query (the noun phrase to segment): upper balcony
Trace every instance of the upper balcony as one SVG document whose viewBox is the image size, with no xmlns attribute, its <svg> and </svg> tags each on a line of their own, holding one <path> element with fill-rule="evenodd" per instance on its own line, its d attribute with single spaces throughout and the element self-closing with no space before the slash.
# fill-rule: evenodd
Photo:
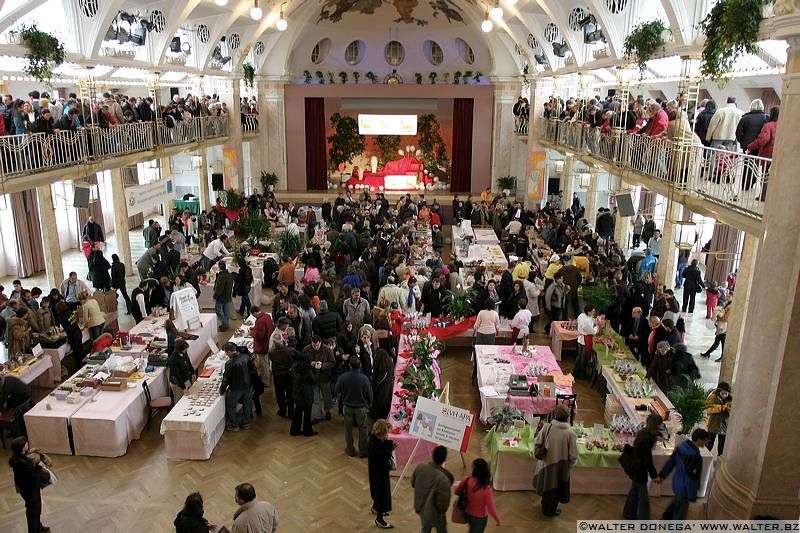
<svg viewBox="0 0 800 533">
<path fill-rule="evenodd" d="M 540 141 L 563 151 L 573 152 L 582 159 L 590 159 L 607 166 L 609 171 L 664 195 L 671 196 L 694 211 L 707 213 L 748 232 L 759 234 L 772 160 L 739 152 L 705 147 L 689 142 L 627 133 L 620 128 L 602 135 L 599 128 L 590 127 L 580 122 L 540 119 L 538 128 Z"/>
<path fill-rule="evenodd" d="M 52 134 L 40 133 L 4 136 L 0 137 L 0 179 L 5 189 L 19 190 L 33 187 L 56 177 L 64 178 L 63 173 L 75 166 L 85 175 L 116 164 L 127 164 L 128 159 L 141 160 L 144 153 L 152 152 L 144 157 L 153 159 L 191 148 L 191 145 L 217 139 L 221 141 L 228 135 L 228 116 L 203 116 L 177 122 L 160 120 L 153 122 L 139 122 L 117 125 L 106 128 L 95 126 L 82 127 L 74 131 L 57 131 Z"/>
</svg>

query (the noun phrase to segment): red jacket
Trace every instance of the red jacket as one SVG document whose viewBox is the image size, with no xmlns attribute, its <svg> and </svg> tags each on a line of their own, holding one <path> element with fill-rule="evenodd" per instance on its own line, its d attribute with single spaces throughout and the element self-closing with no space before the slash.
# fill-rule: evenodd
<svg viewBox="0 0 800 533">
<path fill-rule="evenodd" d="M 257 319 L 255 324 L 251 331 L 251 334 L 254 340 L 253 352 L 257 354 L 268 354 L 269 340 L 274 330 L 274 324 L 270 314 L 265 313 Z"/>
<path fill-rule="evenodd" d="M 467 505 L 464 513 L 477 518 L 487 517 L 489 514 L 499 524 L 500 518 L 495 507 L 493 499 L 493 490 L 491 486 L 485 486 L 476 491 L 478 481 L 472 476 L 466 478 L 456 487 L 455 492 L 458 495 L 462 494 L 466 488 L 467 494 Z"/>
<path fill-rule="evenodd" d="M 661 133 L 666 131 L 669 123 L 669 119 L 667 113 L 662 108 L 654 118 L 650 119 L 654 121 L 652 125 L 646 132 L 646 136 L 655 136 Z"/>
<path fill-rule="evenodd" d="M 765 123 L 755 141 L 749 144 L 746 149 L 749 152 L 756 150 L 760 151 L 757 156 L 767 158 L 772 158 L 776 136 L 777 122 L 773 120 Z"/>
</svg>

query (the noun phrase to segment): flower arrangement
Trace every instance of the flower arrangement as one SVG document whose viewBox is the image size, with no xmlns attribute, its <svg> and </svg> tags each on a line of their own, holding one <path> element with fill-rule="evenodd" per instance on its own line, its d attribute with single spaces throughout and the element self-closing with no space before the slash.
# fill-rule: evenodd
<svg viewBox="0 0 800 533">
<path fill-rule="evenodd" d="M 641 23 L 634 27 L 624 40 L 624 55 L 634 60 L 638 67 L 641 75 L 643 75 L 647 68 L 647 63 L 665 43 L 665 34 L 670 29 L 659 19 Z"/>
<path fill-rule="evenodd" d="M 600 344 L 604 346 L 610 350 L 617 350 L 619 347 L 616 340 L 612 336 L 608 335 L 604 335 L 602 336 L 598 336 L 593 338 L 593 344 Z"/>
<path fill-rule="evenodd" d="M 273 172 L 268 172 L 261 170 L 260 181 L 264 192 L 272 189 L 277 184 L 278 180 L 277 174 Z"/>
<path fill-rule="evenodd" d="M 497 430 L 504 433 L 513 427 L 516 420 L 524 420 L 524 417 L 521 411 L 513 407 L 508 403 L 504 403 L 504 406 L 497 406 L 492 408 L 488 420 L 489 424 L 496 426 Z"/>
<path fill-rule="evenodd" d="M 453 320 L 458 321 L 474 314 L 473 305 L 474 301 L 477 296 L 477 292 L 473 289 L 468 289 L 465 291 L 462 290 L 453 292 L 447 292 L 444 297 L 444 305 L 448 314 Z"/>
<path fill-rule="evenodd" d="M 721 87 L 729 80 L 727 76 L 733 69 L 738 59 L 747 53 L 756 54 L 759 29 L 762 19 L 762 6 L 772 2 L 768 0 L 723 0 L 717 2 L 700 25 L 705 38 L 701 59 L 700 74 L 705 78 L 715 80 Z"/>
<path fill-rule="evenodd" d="M 335 84 L 334 76 L 333 72 L 329 71 L 327 73 L 328 83 L 331 84 Z"/>
<path fill-rule="evenodd" d="M 438 363 L 436 361 L 444 348 L 444 344 L 428 333 L 421 335 L 413 330 L 408 336 L 408 341 L 412 342 L 411 359 L 408 364 L 400 379 L 401 387 L 397 394 L 400 400 L 393 405 L 397 410 L 394 416 L 396 426 L 407 427 L 410 421 L 414 408 L 419 397 L 436 398 L 441 394 L 439 379 Z"/>
<path fill-rule="evenodd" d="M 310 84 L 312 80 L 312 76 L 310 71 L 308 70 L 304 70 L 303 73 L 304 79 L 304 83 L 306 84 Z"/>
<path fill-rule="evenodd" d="M 236 210 L 241 208 L 244 204 L 244 194 L 234 188 L 231 188 L 220 193 L 220 201 L 223 208 L 230 210 Z"/>
<path fill-rule="evenodd" d="M 649 379 L 643 380 L 637 376 L 629 376 L 624 385 L 624 390 L 626 395 L 632 398 L 651 398 L 655 396 L 658 388 L 654 382 Z"/>
<path fill-rule="evenodd" d="M 459 85 L 460 83 L 460 81 L 463 75 L 461 71 L 456 71 L 453 75 L 453 81 L 455 85 Z"/>
<path fill-rule="evenodd" d="M 681 417 L 682 432 L 688 435 L 694 428 L 698 424 L 703 421 L 705 417 L 706 399 L 711 391 L 706 389 L 699 383 L 686 378 L 686 384 L 683 386 L 675 386 L 666 394 Z"/>
</svg>

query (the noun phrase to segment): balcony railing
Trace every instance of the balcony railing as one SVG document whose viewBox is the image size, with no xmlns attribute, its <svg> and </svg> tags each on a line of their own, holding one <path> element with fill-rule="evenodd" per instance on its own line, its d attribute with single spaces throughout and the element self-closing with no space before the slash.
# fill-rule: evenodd
<svg viewBox="0 0 800 533">
<path fill-rule="evenodd" d="M 609 134 L 601 134 L 598 128 L 588 127 L 579 122 L 541 119 L 539 123 L 538 130 L 541 139 L 581 154 L 606 161 L 618 169 L 628 169 L 665 182 L 680 191 L 700 197 L 761 219 L 769 179 L 770 159 L 717 148 L 710 148 L 689 142 L 629 134 L 621 130 L 615 130 Z"/>
<path fill-rule="evenodd" d="M 241 114 L 242 122 L 242 127 L 243 133 L 249 133 L 258 132 L 259 128 L 259 115 L 251 114 Z"/>
<path fill-rule="evenodd" d="M 192 118 L 169 127 L 162 121 L 123 124 L 105 128 L 90 126 L 73 131 L 59 131 L 53 134 L 40 133 L 8 136 L 0 136 L 0 178 L 4 179 L 86 163 L 112 157 L 153 150 L 156 146 L 171 146 L 192 143 L 207 139 L 226 136 L 228 132 L 228 116 L 209 116 Z"/>
</svg>

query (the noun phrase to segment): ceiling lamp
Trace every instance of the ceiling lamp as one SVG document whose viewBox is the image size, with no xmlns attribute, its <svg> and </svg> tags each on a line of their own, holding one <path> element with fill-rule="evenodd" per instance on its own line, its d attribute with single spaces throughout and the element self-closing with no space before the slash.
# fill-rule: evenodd
<svg viewBox="0 0 800 533">
<path fill-rule="evenodd" d="M 214 0 L 215 4 L 219 6 L 225 6 L 228 4 L 228 0 Z"/>
<path fill-rule="evenodd" d="M 252 8 L 250 9 L 249 13 L 250 17 L 254 20 L 259 20 L 263 17 L 263 12 L 261 8 L 260 8 L 258 4 L 258 0 L 254 0 L 254 4 Z"/>
<path fill-rule="evenodd" d="M 506 2 L 509 6 L 513 6 L 517 4 L 517 0 L 506 0 Z"/>
<path fill-rule="evenodd" d="M 490 12 L 490 17 L 496 21 L 498 21 L 502 20 L 503 16 L 503 11 L 501 7 L 499 7 L 499 0 L 495 0 L 495 6 Z"/>
<path fill-rule="evenodd" d="M 486 33 L 490 32 L 493 28 L 493 23 L 489 18 L 489 14 L 487 11 L 485 19 L 481 24 L 481 30 Z"/>
<path fill-rule="evenodd" d="M 279 18 L 276 23 L 276 28 L 280 31 L 285 31 L 288 27 L 288 23 L 284 17 L 283 10 L 283 6 L 285 3 L 281 5 L 280 15 Z"/>
</svg>

